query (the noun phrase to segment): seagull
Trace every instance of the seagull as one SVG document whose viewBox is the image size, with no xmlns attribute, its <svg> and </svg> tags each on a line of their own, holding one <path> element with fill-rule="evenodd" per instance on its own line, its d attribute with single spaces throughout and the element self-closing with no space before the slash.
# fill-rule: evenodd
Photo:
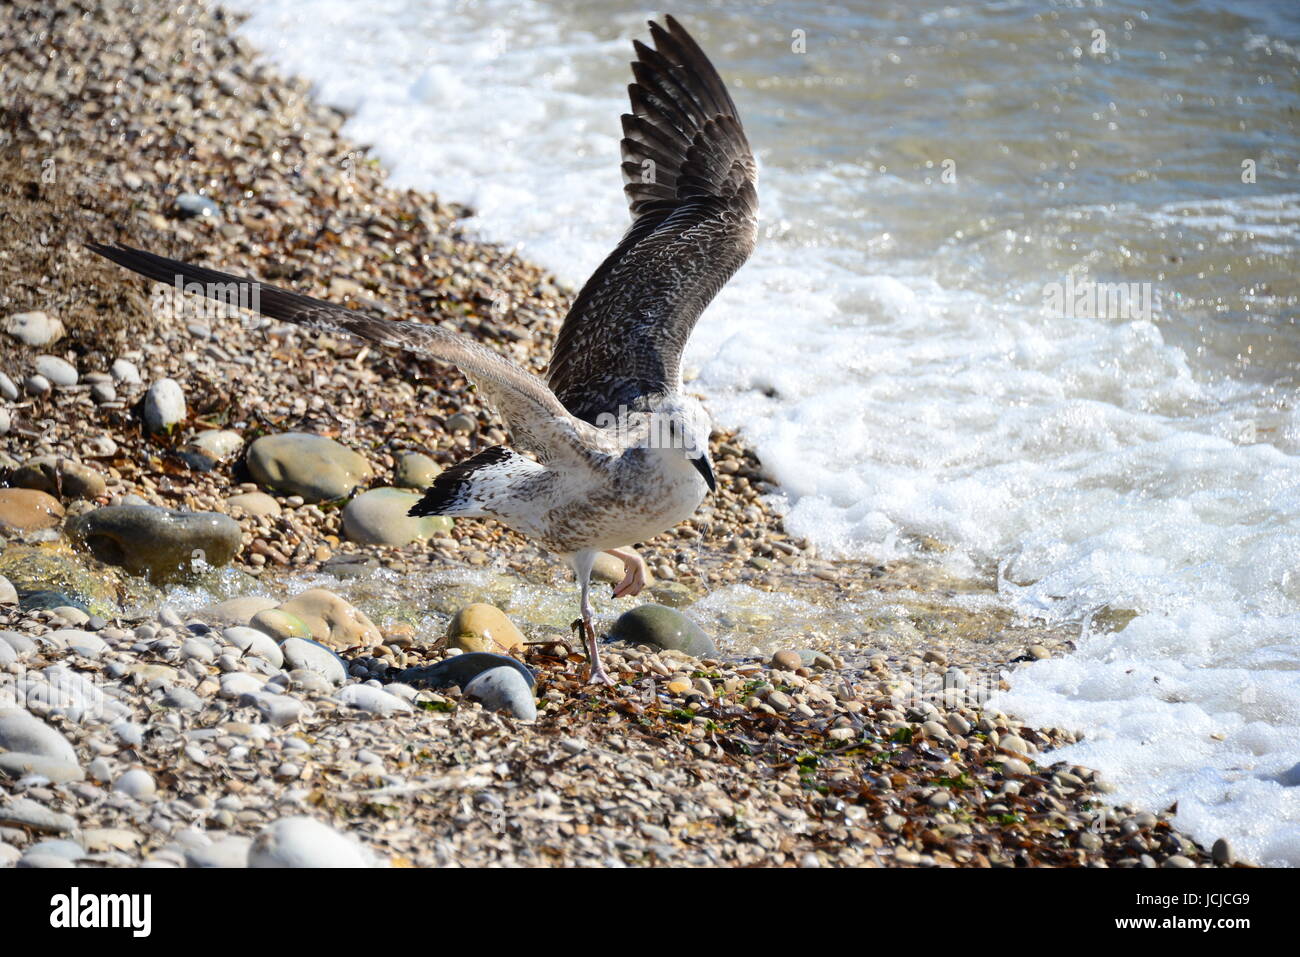
<svg viewBox="0 0 1300 957">
<path fill-rule="evenodd" d="M 717 484 L 707 448 L 711 422 L 699 400 L 682 393 L 681 351 L 702 312 L 751 253 L 757 238 L 757 168 L 733 100 L 709 59 L 683 27 L 669 15 L 664 26 L 649 22 L 653 48 L 635 39 L 630 113 L 622 115 L 621 166 L 632 225 L 582 288 L 560 328 L 545 380 L 471 338 L 433 324 L 376 317 L 287 290 L 121 245 L 88 244 L 88 249 L 147 278 L 225 301 L 238 290 L 239 303 L 272 318 L 322 331 L 351 334 L 388 348 L 424 355 L 459 367 L 510 428 L 511 444 L 487 448 L 439 474 L 409 514 L 493 518 L 535 541 L 572 567 L 580 590 L 580 620 L 591 684 L 615 684 L 600 662 L 589 597 L 592 568 L 601 551 L 621 559 L 626 574 L 612 594 L 636 596 L 646 584 L 646 563 L 632 547 L 688 519 Z"/>
</svg>

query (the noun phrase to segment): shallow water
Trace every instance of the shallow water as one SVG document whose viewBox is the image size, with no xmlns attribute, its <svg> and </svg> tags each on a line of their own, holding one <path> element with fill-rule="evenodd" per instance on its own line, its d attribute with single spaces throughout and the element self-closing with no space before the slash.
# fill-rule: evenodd
<svg viewBox="0 0 1300 957">
<path fill-rule="evenodd" d="M 914 552 L 919 538 L 941 540 L 950 571 L 997 580 L 1005 603 L 1051 622 L 1078 622 L 1086 637 L 1074 656 L 1021 669 L 1002 705 L 1034 720 L 1089 732 L 1068 759 L 1102 768 L 1119 784 L 1119 797 L 1161 807 L 1179 801 L 1180 823 L 1205 842 L 1226 834 L 1249 859 L 1300 864 L 1300 791 L 1272 780 L 1300 757 L 1300 410 L 1293 395 L 1300 360 L 1295 263 L 1300 207 L 1297 137 L 1300 10 L 1293 4 L 1152 1 L 1094 4 L 681 3 L 675 10 L 711 54 L 731 86 L 762 164 L 763 239 L 756 255 L 705 316 L 687 358 L 717 420 L 743 428 L 784 490 L 789 531 L 812 538 L 825 553 L 885 559 Z M 323 99 L 354 111 L 347 132 L 372 146 L 400 184 L 429 188 L 476 209 L 473 227 L 580 283 L 626 226 L 616 159 L 630 42 L 646 17 L 614 2 L 238 0 L 255 14 L 243 31 L 284 67 L 313 81 Z M 1048 294 L 1085 283 L 1143 283 L 1151 301 L 1113 302 L 1095 319 L 1057 305 Z M 1138 613 L 1120 635 L 1089 637 L 1088 617 L 1103 609 Z"/>
<path fill-rule="evenodd" d="M 187 584 L 167 586 L 166 592 L 142 586 L 122 603 L 127 617 L 148 617 L 164 602 L 182 614 L 197 613 L 228 598 L 262 596 L 284 600 L 309 588 L 325 588 L 346 598 L 381 626 L 407 621 L 428 637 L 441 635 L 458 610 L 476 601 L 492 604 L 506 612 L 531 640 L 568 635 L 577 609 L 577 589 L 570 572 L 558 565 L 551 581 L 530 580 L 496 568 L 427 567 L 401 572 L 379 567 L 361 575 L 339 579 L 326 572 L 250 575 L 235 568 L 201 569 Z M 1006 606 L 990 593 L 939 595 L 924 588 L 867 593 L 851 599 L 836 598 L 812 588 L 804 595 L 764 591 L 739 584 L 717 588 L 689 606 L 688 615 L 707 630 L 726 659 L 763 656 L 788 648 L 901 655 L 912 652 L 916 634 L 958 622 L 973 633 L 1007 624 Z M 611 598 L 608 585 L 597 585 L 590 595 L 598 628 L 607 631 L 617 618 L 640 602 Z"/>
</svg>

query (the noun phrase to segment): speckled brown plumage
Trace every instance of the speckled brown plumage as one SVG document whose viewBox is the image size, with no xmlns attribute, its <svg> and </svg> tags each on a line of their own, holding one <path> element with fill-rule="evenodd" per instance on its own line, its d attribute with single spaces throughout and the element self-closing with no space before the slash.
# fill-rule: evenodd
<svg viewBox="0 0 1300 957">
<path fill-rule="evenodd" d="M 642 397 L 676 392 L 680 386 L 680 358 L 686 342 L 700 314 L 754 248 L 757 229 L 757 177 L 754 159 L 734 104 L 715 68 L 686 31 L 669 15 L 666 30 L 651 22 L 653 50 L 634 40 L 638 58 L 632 65 L 636 81 L 628 89 L 633 113 L 623 115 L 622 168 L 633 223 L 623 239 L 589 279 L 572 306 L 556 340 L 547 382 L 571 414 L 589 422 L 622 406 L 637 407 Z"/>
</svg>

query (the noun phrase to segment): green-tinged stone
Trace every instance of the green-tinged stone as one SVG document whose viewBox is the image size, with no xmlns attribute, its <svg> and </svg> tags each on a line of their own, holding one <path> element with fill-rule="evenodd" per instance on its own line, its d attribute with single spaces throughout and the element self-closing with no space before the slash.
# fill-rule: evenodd
<svg viewBox="0 0 1300 957">
<path fill-rule="evenodd" d="M 696 599 L 695 593 L 687 586 L 677 582 L 668 581 L 652 582 L 649 588 L 650 594 L 659 604 L 673 608 L 683 608 L 693 603 Z"/>
<path fill-rule="evenodd" d="M 646 604 L 625 613 L 618 619 L 609 634 L 610 640 L 625 641 L 631 644 L 644 644 L 668 650 L 677 650 L 696 657 L 716 656 L 717 650 L 711 638 L 697 625 L 679 611 L 660 605 Z"/>
<path fill-rule="evenodd" d="M 449 645 L 470 652 L 502 653 L 522 648 L 525 640 L 517 626 L 499 609 L 483 603 L 475 603 L 459 611 L 448 626 L 447 639 Z"/>
<path fill-rule="evenodd" d="M 254 479 L 262 486 L 289 495 L 298 495 L 308 502 L 332 501 L 343 498 L 373 475 L 370 464 L 360 455 L 328 437 L 304 433 L 285 433 L 258 438 L 248 449 L 247 465 Z"/>
<path fill-rule="evenodd" d="M 258 612 L 251 619 L 249 624 L 277 641 L 282 641 L 292 638 L 313 639 L 312 630 L 299 618 L 290 612 L 275 608 Z"/>
<path fill-rule="evenodd" d="M 427 489 L 443 469 L 430 457 L 421 453 L 404 453 L 399 459 L 395 470 L 394 483 L 399 487 L 415 489 Z"/>
<path fill-rule="evenodd" d="M 238 553 L 242 545 L 240 525 L 230 517 L 219 513 L 173 510 L 145 505 L 120 505 L 96 509 L 69 521 L 66 526 L 74 540 L 81 541 L 100 561 L 125 568 L 132 573 L 145 575 L 155 582 L 183 581 L 192 577 L 197 567 L 225 565 Z"/>
</svg>

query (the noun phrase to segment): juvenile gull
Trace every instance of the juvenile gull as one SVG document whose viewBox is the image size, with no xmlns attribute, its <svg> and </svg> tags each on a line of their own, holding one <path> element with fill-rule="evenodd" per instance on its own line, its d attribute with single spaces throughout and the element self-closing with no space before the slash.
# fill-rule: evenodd
<svg viewBox="0 0 1300 957">
<path fill-rule="evenodd" d="M 637 595 L 645 584 L 645 563 L 631 547 L 687 519 L 716 484 L 708 453 L 709 419 L 698 401 L 681 393 L 680 353 L 702 311 L 753 250 L 757 226 L 756 167 L 735 106 L 711 62 L 680 24 L 666 16 L 666 27 L 650 22 L 653 49 L 636 40 L 630 113 L 623 116 L 622 169 L 633 225 L 580 291 L 559 332 L 545 381 L 474 340 L 434 325 L 372 317 L 318 299 L 123 246 L 90 245 L 91 250 L 143 276 L 218 299 L 254 286 L 253 308 L 273 318 L 322 330 L 350 333 L 385 346 L 422 354 L 457 365 L 507 423 L 513 445 L 488 448 L 439 474 L 411 515 L 490 516 L 535 540 L 570 563 L 581 589 L 581 626 L 593 682 L 612 684 L 599 659 L 588 594 L 594 559 L 602 550 L 623 560 L 626 575 L 613 595 Z"/>
</svg>

